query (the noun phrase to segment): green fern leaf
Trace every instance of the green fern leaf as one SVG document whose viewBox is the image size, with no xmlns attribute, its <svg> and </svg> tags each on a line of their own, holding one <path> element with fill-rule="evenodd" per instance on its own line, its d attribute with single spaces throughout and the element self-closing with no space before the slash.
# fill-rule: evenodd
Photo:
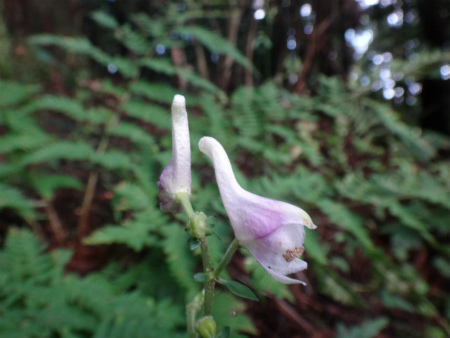
<svg viewBox="0 0 450 338">
<path fill-rule="evenodd" d="M 140 60 L 139 64 L 144 67 L 148 68 L 156 72 L 162 73 L 170 76 L 176 74 L 177 69 L 175 67 L 170 60 L 166 58 L 162 59 L 156 58 L 144 58 Z"/>
<path fill-rule="evenodd" d="M 115 18 L 108 14 L 104 11 L 98 10 L 99 11 L 94 11 L 90 16 L 95 22 L 104 27 L 113 30 L 117 28 L 118 27 L 118 23 Z"/>
<path fill-rule="evenodd" d="M 136 100 L 131 101 L 124 106 L 124 108 L 130 116 L 141 119 L 145 121 L 153 124 L 163 130 L 171 130 L 171 123 L 170 110 L 161 108 L 161 107 L 155 105 L 151 105 L 141 100 Z"/>
<path fill-rule="evenodd" d="M 78 53 L 89 55 L 92 51 L 94 47 L 86 38 L 66 37 L 49 34 L 40 34 L 30 37 L 28 40 L 30 44 L 35 45 L 45 46 L 52 45 L 56 45 L 64 49 L 69 52 Z"/>
<path fill-rule="evenodd" d="M 151 48 L 149 41 L 140 33 L 136 31 L 132 30 L 128 24 L 126 24 L 117 30 L 115 33 L 116 38 L 126 47 L 130 50 L 139 55 L 144 55 L 148 53 Z"/>
<path fill-rule="evenodd" d="M 255 328 L 250 319 L 250 318 L 243 313 L 245 309 L 245 304 L 233 297 L 220 291 L 215 292 L 213 314 L 219 328 L 229 326 L 231 330 L 231 337 L 244 338 L 248 336 L 238 332 L 246 332 L 250 334 L 255 332 Z M 235 313 L 235 316 L 231 316 L 230 313 Z"/>
<path fill-rule="evenodd" d="M 367 321 L 359 325 L 355 326 L 351 328 L 346 328 L 343 324 L 338 324 L 337 329 L 337 338 L 361 338 L 359 337 L 371 338 L 375 337 L 382 331 L 384 327 L 388 325 L 389 321 L 386 317 L 381 317 L 376 319 Z"/>
<path fill-rule="evenodd" d="M 435 149 L 423 138 L 418 135 L 414 130 L 398 119 L 394 112 L 387 105 L 381 104 L 373 100 L 366 99 L 362 101 L 369 107 L 372 107 L 373 110 L 377 115 L 381 123 L 391 132 L 399 138 L 415 157 L 423 161 L 426 161 L 435 155 Z"/>
<path fill-rule="evenodd" d="M 177 94 L 181 94 L 185 96 L 187 105 L 191 104 L 196 100 L 188 94 L 181 92 L 177 89 L 165 83 L 152 83 L 142 80 L 141 80 L 131 85 L 131 92 L 135 94 L 143 96 L 151 100 L 164 103 L 171 104 L 175 95 Z"/>
<path fill-rule="evenodd" d="M 39 194 L 46 199 L 51 199 L 54 194 L 54 190 L 61 188 L 71 188 L 81 190 L 83 189 L 83 186 L 79 180 L 74 177 L 69 176 L 65 175 L 59 175 L 52 174 L 48 175 L 33 175 L 32 179 L 32 183 L 34 187 Z"/>
<path fill-rule="evenodd" d="M 0 80 L 0 107 L 4 107 L 14 105 L 22 102 L 26 99 L 31 95 L 37 93 L 39 87 L 35 85 L 25 85 L 16 83 L 16 82 Z"/>
<path fill-rule="evenodd" d="M 113 170 L 117 170 L 122 169 L 134 171 L 135 167 L 137 166 L 129 155 L 121 151 L 111 149 L 102 154 L 97 154 L 92 158 L 92 162 L 96 163 L 108 169 Z"/>
<path fill-rule="evenodd" d="M 224 39 L 221 35 L 199 26 L 184 26 L 176 29 L 175 31 L 180 34 L 187 34 L 191 35 L 197 39 L 202 44 L 212 52 L 215 53 L 227 55 L 230 55 L 236 62 L 249 69 L 253 69 L 251 62 L 232 44 L 228 40 Z"/>
<path fill-rule="evenodd" d="M 136 14 L 132 14 L 131 17 L 132 21 L 137 24 L 142 31 L 148 36 L 154 38 L 160 38 L 165 35 L 168 34 L 168 30 L 165 24 L 162 20 L 155 20 L 144 13 L 140 13 Z"/>
<path fill-rule="evenodd" d="M 130 123 L 122 121 L 121 123 L 107 130 L 108 134 L 114 136 L 127 138 L 136 144 L 143 146 L 147 148 L 155 144 L 155 140 L 153 138 L 150 134 L 134 123 Z"/>
<path fill-rule="evenodd" d="M 6 208 L 10 208 L 16 211 L 20 215 L 26 219 L 30 219 L 35 218 L 36 214 L 34 209 L 30 200 L 25 197 L 20 190 L 11 186 L 1 183 L 0 184 L 0 209 Z"/>
<path fill-rule="evenodd" d="M 40 163 L 57 159 L 76 160 L 84 160 L 90 161 L 95 158 L 96 158 L 96 154 L 94 150 L 88 143 L 81 141 L 76 142 L 64 141 L 60 141 L 50 145 L 46 147 L 35 151 L 25 156 L 22 160 L 21 165 L 27 165 Z"/>
<path fill-rule="evenodd" d="M 179 68 L 180 69 L 177 69 L 178 74 L 188 81 L 188 82 L 194 86 L 208 91 L 212 93 L 221 93 L 221 90 L 211 82 L 191 71 L 191 70 Z"/>
<path fill-rule="evenodd" d="M 0 153 L 7 154 L 15 152 L 20 150 L 23 151 L 31 151 L 37 148 L 42 148 L 52 140 L 52 137 L 48 134 L 47 134 L 36 128 L 33 129 L 26 132 L 15 134 L 9 134 L 0 137 L 0 142 L 2 146 L 0 150 Z"/>
<path fill-rule="evenodd" d="M 318 202 L 319 208 L 326 214 L 327 214 L 331 221 L 337 225 L 347 230 L 355 236 L 359 241 L 364 248 L 369 251 L 373 251 L 375 247 L 370 238 L 368 231 L 364 227 L 361 218 L 357 215 L 346 209 L 344 205 L 332 201 L 328 199 L 324 199 Z"/>
<path fill-rule="evenodd" d="M 62 113 L 73 119 L 80 121 L 84 121 L 87 120 L 87 114 L 85 108 L 77 101 L 73 99 L 67 97 L 47 95 L 38 99 L 35 105 L 35 108 L 38 109 L 52 110 L 53 111 Z"/>
<path fill-rule="evenodd" d="M 82 242 L 85 244 L 90 245 L 119 244 L 124 244 L 136 251 L 141 251 L 146 246 L 154 246 L 159 240 L 155 237 L 150 235 L 149 231 L 153 229 L 153 225 L 150 223 L 144 223 L 133 221 L 131 221 L 122 226 L 112 225 L 107 225 L 101 229 L 96 231 Z"/>
<path fill-rule="evenodd" d="M 94 125 L 97 124 L 107 124 L 112 121 L 115 115 L 115 113 L 109 109 L 108 109 L 104 107 L 95 107 L 97 108 L 92 108 L 86 109 L 86 119 L 89 123 Z"/>
<path fill-rule="evenodd" d="M 196 264 L 196 261 L 187 246 L 188 237 L 183 228 L 178 225 L 165 225 L 162 232 L 165 236 L 163 247 L 167 257 L 167 262 L 173 277 L 186 291 L 189 299 L 193 298 L 199 288 L 198 284 L 195 282 L 193 277 Z"/>
</svg>

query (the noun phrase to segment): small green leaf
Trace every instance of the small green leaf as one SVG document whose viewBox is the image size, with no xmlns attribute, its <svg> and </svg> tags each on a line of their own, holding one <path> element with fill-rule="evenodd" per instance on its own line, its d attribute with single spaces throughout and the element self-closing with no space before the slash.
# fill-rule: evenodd
<svg viewBox="0 0 450 338">
<path fill-rule="evenodd" d="M 219 278 L 218 282 L 224 285 L 233 293 L 238 296 L 249 299 L 257 301 L 260 301 L 257 297 L 253 292 L 253 291 L 243 284 L 235 281 L 227 280 Z"/>
<path fill-rule="evenodd" d="M 98 10 L 99 11 L 96 11 L 91 14 L 91 18 L 95 21 L 100 25 L 107 28 L 112 29 L 118 28 L 118 24 L 115 18 L 108 14 L 102 11 Z"/>
<path fill-rule="evenodd" d="M 188 241 L 189 247 L 191 251 L 195 251 L 200 245 L 200 243 L 197 239 L 191 238 Z"/>
<path fill-rule="evenodd" d="M 219 338 L 228 338 L 230 335 L 230 328 L 231 327 L 227 326 L 223 328 L 218 332 L 217 338 L 218 337 Z"/>
<path fill-rule="evenodd" d="M 197 282 L 204 282 L 206 281 L 206 277 L 204 273 L 196 273 L 194 276 L 194 280 Z"/>
</svg>

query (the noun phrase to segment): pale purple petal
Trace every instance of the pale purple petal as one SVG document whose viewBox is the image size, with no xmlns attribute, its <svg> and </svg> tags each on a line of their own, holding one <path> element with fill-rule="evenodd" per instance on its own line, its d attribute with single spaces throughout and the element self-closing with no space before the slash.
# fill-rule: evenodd
<svg viewBox="0 0 450 338">
<path fill-rule="evenodd" d="M 285 275 L 306 269 L 307 263 L 297 258 L 303 252 L 304 226 L 312 229 L 316 228 L 308 214 L 302 209 L 287 203 L 259 196 L 242 189 L 236 180 L 228 157 L 221 144 L 211 137 L 203 137 L 199 143 L 199 147 L 212 161 L 214 165 L 216 178 L 224 205 L 229 217 L 236 237 L 242 246 L 248 249 L 259 263 L 277 280 L 283 283 L 303 283 Z"/>
</svg>

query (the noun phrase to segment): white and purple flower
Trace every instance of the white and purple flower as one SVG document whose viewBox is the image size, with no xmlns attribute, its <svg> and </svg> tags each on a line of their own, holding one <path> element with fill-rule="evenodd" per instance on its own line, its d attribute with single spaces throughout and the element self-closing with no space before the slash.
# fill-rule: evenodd
<svg viewBox="0 0 450 338">
<path fill-rule="evenodd" d="M 303 244 L 305 236 L 304 225 L 312 230 L 316 228 L 308 214 L 302 209 L 287 203 L 259 196 L 249 192 L 240 187 L 234 175 L 230 161 L 222 145 L 212 137 L 203 137 L 199 142 L 199 149 L 211 159 L 214 165 L 216 179 L 224 205 L 229 217 L 236 237 L 240 244 L 248 250 L 268 273 L 276 280 L 285 284 L 306 283 L 286 276 L 286 275 L 307 269 L 307 263 L 298 257 L 304 252 Z"/>
<path fill-rule="evenodd" d="M 181 193 L 187 193 L 190 197 L 191 191 L 191 154 L 189 132 L 188 121 L 185 100 L 184 96 L 175 94 L 172 105 L 172 157 L 168 165 L 163 171 L 157 184 L 159 191 L 158 196 L 160 200 L 160 208 L 165 212 L 179 213 L 183 212 L 183 207 L 176 200 L 176 194 Z"/>
</svg>

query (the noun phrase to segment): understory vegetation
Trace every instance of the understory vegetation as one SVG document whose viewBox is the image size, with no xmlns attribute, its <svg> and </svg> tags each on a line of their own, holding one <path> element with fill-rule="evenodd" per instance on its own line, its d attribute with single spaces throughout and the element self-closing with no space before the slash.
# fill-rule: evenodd
<svg viewBox="0 0 450 338">
<path fill-rule="evenodd" d="M 192 143 L 192 205 L 206 213 L 214 234 L 207 238 L 213 262 L 217 263 L 233 236 L 217 187 L 211 166 L 196 146 L 202 135 L 213 136 L 226 147 L 240 185 L 253 193 L 298 205 L 308 211 L 319 229 L 307 232 L 304 256 L 309 268 L 301 276 L 308 286 L 287 286 L 274 281 L 244 249 L 235 256 L 226 274 L 253 289 L 260 302 L 239 298 L 218 286 L 213 313 L 219 327 L 231 327 L 231 337 L 264 337 L 265 324 L 283 336 L 311 336 L 313 331 L 326 337 L 401 337 L 444 337 L 450 335 L 450 138 L 412 123 L 392 105 L 355 81 L 320 74 L 310 81 L 311 90 L 297 94 L 286 85 L 287 71 L 268 78 L 226 36 L 204 24 L 208 17 L 218 15 L 214 9 L 180 12 L 177 6 L 168 6 L 164 14 L 156 18 L 143 13 L 129 13 L 126 21 L 120 21 L 105 9 L 92 12 L 87 20 L 101 38 L 52 34 L 34 34 L 25 41 L 31 55 L 26 66 L 38 69 L 34 78 L 20 69 L 5 71 L 0 84 L 0 313 L 0 336 L 5 337 L 185 337 L 185 306 L 203 287 L 193 277 L 200 269 L 199 247 L 190 246 L 183 227 L 186 217 L 163 214 L 158 207 L 156 182 L 171 156 L 171 128 L 170 105 L 175 94 L 185 95 Z M 260 79 L 251 86 L 242 81 L 231 88 L 222 86 L 223 79 L 202 72 L 200 59 L 206 55 L 234 60 L 235 77 Z M 450 55 L 425 49 L 417 59 L 399 61 L 395 66 L 418 77 Z M 222 71 L 208 60 L 209 74 Z M 184 56 L 184 61 L 178 62 L 175 54 Z M 18 61 L 3 59 L 15 66 Z"/>
</svg>

